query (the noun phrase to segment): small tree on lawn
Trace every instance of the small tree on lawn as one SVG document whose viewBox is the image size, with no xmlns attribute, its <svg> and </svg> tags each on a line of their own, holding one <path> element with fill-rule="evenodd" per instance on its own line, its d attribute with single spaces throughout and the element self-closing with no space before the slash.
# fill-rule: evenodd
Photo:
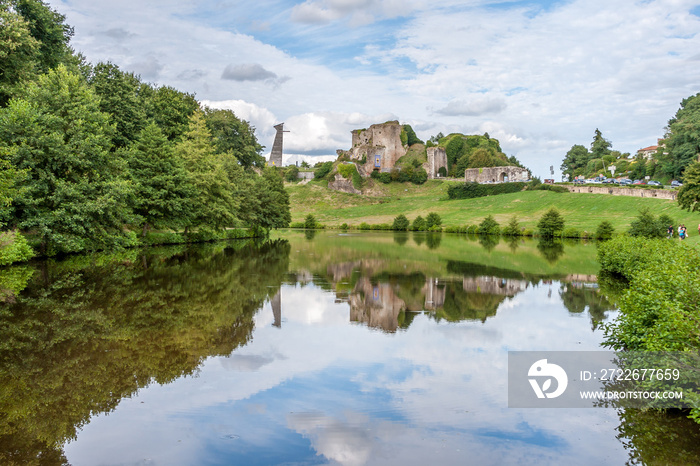
<svg viewBox="0 0 700 466">
<path fill-rule="evenodd" d="M 564 228 L 565 223 L 563 218 L 555 208 L 552 208 L 543 215 L 537 225 L 539 234 L 541 237 L 548 238 L 560 236 Z"/>
<path fill-rule="evenodd" d="M 394 220 L 392 227 L 392 230 L 399 231 L 407 231 L 410 225 L 410 223 L 406 216 L 403 214 L 399 214 Z"/>
<path fill-rule="evenodd" d="M 479 225 L 479 231 L 478 229 L 479 234 L 492 235 L 500 235 L 500 228 L 498 223 L 492 215 L 488 215 Z"/>
</svg>

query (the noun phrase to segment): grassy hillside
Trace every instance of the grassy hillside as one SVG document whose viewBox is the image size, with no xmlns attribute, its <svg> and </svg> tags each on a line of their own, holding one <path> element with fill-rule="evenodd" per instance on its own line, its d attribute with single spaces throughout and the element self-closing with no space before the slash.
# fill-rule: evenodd
<svg viewBox="0 0 700 466">
<path fill-rule="evenodd" d="M 411 220 L 420 215 L 424 216 L 431 212 L 437 212 L 442 216 L 444 226 L 478 224 L 490 213 L 503 226 L 513 215 L 517 216 L 522 226 L 533 229 L 543 213 L 551 207 L 556 207 L 563 215 L 566 221 L 566 227 L 573 227 L 583 231 L 594 231 L 602 220 L 609 220 L 618 232 L 627 229 L 642 207 L 649 207 L 655 215 L 665 214 L 688 227 L 691 242 L 699 242 L 697 227 L 700 222 L 700 213 L 690 213 L 679 208 L 676 201 L 595 194 L 556 193 L 548 191 L 531 191 L 465 200 L 449 200 L 446 193 L 447 187 L 451 182 L 432 180 L 419 187 L 410 183 L 375 184 L 371 188 L 372 194 L 362 196 L 330 191 L 322 182 L 312 182 L 305 185 L 288 185 L 293 221 L 302 221 L 310 212 L 323 224 L 335 226 L 345 223 L 358 226 L 361 222 L 373 223 L 391 223 L 396 215 L 403 213 Z"/>
</svg>

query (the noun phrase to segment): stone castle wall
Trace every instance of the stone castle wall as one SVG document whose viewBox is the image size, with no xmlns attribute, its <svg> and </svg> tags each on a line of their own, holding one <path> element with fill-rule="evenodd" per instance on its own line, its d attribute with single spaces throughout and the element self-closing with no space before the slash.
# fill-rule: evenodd
<svg viewBox="0 0 700 466">
<path fill-rule="evenodd" d="M 428 147 L 427 150 L 428 166 L 426 170 L 428 173 L 428 178 L 433 179 L 438 177 L 438 172 L 441 167 L 444 167 L 447 171 L 447 159 L 446 152 L 444 148 L 434 147 Z"/>
<path fill-rule="evenodd" d="M 361 176 L 369 176 L 374 169 L 377 168 L 381 171 L 390 171 L 395 165 L 399 158 L 405 155 L 407 151 L 401 143 L 401 133 L 402 127 L 397 120 L 385 123 L 373 125 L 364 130 L 356 130 L 352 131 L 352 148 L 347 152 L 350 156 L 351 160 L 356 161 L 366 158 L 366 162 L 359 167 Z M 379 163 L 378 168 L 375 164 L 378 156 Z"/>
<path fill-rule="evenodd" d="M 675 200 L 677 196 L 677 191 L 673 191 L 660 189 L 623 188 L 615 187 L 601 187 L 567 185 L 567 189 L 573 193 L 582 193 L 605 194 L 623 196 L 627 196 L 653 198 Z"/>
<path fill-rule="evenodd" d="M 465 170 L 465 182 L 475 182 L 479 183 L 513 181 L 525 181 L 529 179 L 529 174 L 528 170 L 520 167 L 510 166 L 506 166 L 502 167 L 490 167 L 469 169 Z"/>
</svg>

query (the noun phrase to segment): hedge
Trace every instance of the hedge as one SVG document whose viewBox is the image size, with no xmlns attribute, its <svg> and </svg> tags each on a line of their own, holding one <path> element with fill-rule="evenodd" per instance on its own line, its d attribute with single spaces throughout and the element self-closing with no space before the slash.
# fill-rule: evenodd
<svg viewBox="0 0 700 466">
<path fill-rule="evenodd" d="M 458 185 L 453 185 L 448 187 L 448 197 L 451 199 L 465 199 L 483 197 L 491 195 L 520 192 L 525 188 L 526 183 L 522 182 L 516 182 L 492 184 L 482 184 L 474 182 L 470 182 Z"/>
</svg>

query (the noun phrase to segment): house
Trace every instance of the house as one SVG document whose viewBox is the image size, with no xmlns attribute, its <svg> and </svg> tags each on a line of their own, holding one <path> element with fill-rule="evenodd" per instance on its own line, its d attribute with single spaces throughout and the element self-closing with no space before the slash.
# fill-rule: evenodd
<svg viewBox="0 0 700 466">
<path fill-rule="evenodd" d="M 655 145 L 640 149 L 637 151 L 637 155 L 641 155 L 645 157 L 645 159 L 649 160 L 653 159 L 659 148 L 665 147 L 665 145 L 661 143 L 661 139 L 657 139 L 657 145 Z"/>
</svg>

